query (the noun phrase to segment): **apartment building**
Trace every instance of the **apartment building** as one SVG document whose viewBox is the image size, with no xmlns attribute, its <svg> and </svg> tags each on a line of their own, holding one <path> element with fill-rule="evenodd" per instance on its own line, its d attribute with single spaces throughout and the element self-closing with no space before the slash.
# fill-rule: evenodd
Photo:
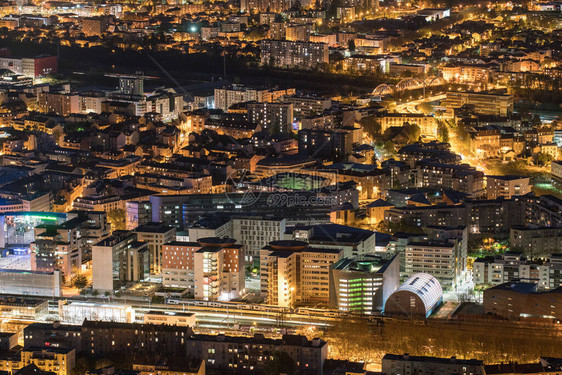
<svg viewBox="0 0 562 375">
<path fill-rule="evenodd" d="M 229 108 L 235 104 L 253 101 L 261 103 L 268 102 L 272 102 L 285 95 L 290 95 L 294 94 L 295 90 L 291 89 L 284 90 L 253 88 L 240 85 L 234 85 L 224 88 L 218 88 L 214 90 L 215 108 L 220 109 L 226 112 Z"/>
<path fill-rule="evenodd" d="M 376 117 L 380 122 L 382 132 L 391 127 L 395 126 L 400 127 L 406 124 L 415 125 L 419 126 L 422 135 L 431 135 L 436 136 L 437 128 L 434 116 L 432 116 L 421 114 L 399 113 L 386 113 Z"/>
<path fill-rule="evenodd" d="M 166 287 L 188 289 L 191 296 L 194 295 L 195 282 L 194 269 L 194 253 L 201 248 L 198 242 L 170 241 L 162 246 L 162 284 Z"/>
<path fill-rule="evenodd" d="M 487 181 L 486 190 L 487 199 L 495 199 L 499 197 L 503 197 L 509 199 L 515 196 L 524 195 L 531 192 L 532 185 L 530 185 L 530 177 L 514 176 L 509 175 L 505 176 L 495 176 L 489 175 L 485 177 Z"/>
<path fill-rule="evenodd" d="M 261 40 L 261 64 L 263 65 L 284 68 L 301 68 L 305 66 L 309 68 L 313 68 L 329 62 L 329 53 L 327 44 L 319 43 L 295 41 L 275 40 Z"/>
<path fill-rule="evenodd" d="M 245 262 L 244 245 L 236 244 L 236 240 L 231 238 L 202 238 L 198 240 L 200 248 L 193 253 L 194 269 L 194 294 L 196 299 L 209 300 L 216 300 L 221 299 L 229 300 L 241 296 L 245 289 Z"/>
<path fill-rule="evenodd" d="M 282 240 L 271 242 L 260 251 L 260 273 L 261 293 L 267 303 L 285 307 L 290 307 L 299 302 L 329 304 L 329 284 L 330 266 L 340 260 L 342 256 L 342 251 L 338 249 L 322 249 L 309 247 L 308 243 L 295 240 Z"/>
<path fill-rule="evenodd" d="M 38 97 L 38 107 L 40 112 L 45 113 L 54 113 L 61 116 L 68 116 L 75 113 L 80 113 L 80 101 L 79 94 L 42 92 Z"/>
<path fill-rule="evenodd" d="M 545 261 L 534 261 L 523 256 L 523 253 L 511 251 L 497 257 L 486 257 L 476 259 L 473 265 L 473 280 L 475 285 L 499 285 L 505 283 L 523 281 L 523 282 L 536 283 L 538 290 L 551 290 L 562 286 L 562 255 L 558 254 L 553 254 Z"/>
<path fill-rule="evenodd" d="M 466 249 L 461 245 L 461 241 L 457 239 L 452 239 L 448 241 L 419 241 L 407 243 L 404 254 L 405 260 L 405 276 L 411 276 L 417 273 L 426 273 L 435 277 L 440 283 L 444 289 L 453 290 L 462 282 L 462 276 L 466 269 Z"/>
<path fill-rule="evenodd" d="M 262 129 L 267 130 L 271 133 L 287 132 L 291 131 L 294 118 L 293 111 L 293 105 L 290 103 L 279 103 L 257 102 L 249 102 L 247 105 L 247 114 L 248 120 L 252 123 L 258 124 Z"/>
<path fill-rule="evenodd" d="M 522 251 L 526 256 L 533 257 L 537 257 L 546 256 L 552 253 L 557 253 L 562 247 L 562 228 L 557 226 L 547 227 L 525 226 L 516 226 L 510 228 L 510 244 L 512 248 Z"/>
</svg>

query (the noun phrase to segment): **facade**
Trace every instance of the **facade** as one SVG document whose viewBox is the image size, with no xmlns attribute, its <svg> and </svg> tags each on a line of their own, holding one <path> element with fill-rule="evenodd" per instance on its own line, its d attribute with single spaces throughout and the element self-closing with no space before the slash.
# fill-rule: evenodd
<svg viewBox="0 0 562 375">
<path fill-rule="evenodd" d="M 487 181 L 486 194 L 488 199 L 495 199 L 499 197 L 504 197 L 508 199 L 514 196 L 527 194 L 531 192 L 532 185 L 530 185 L 530 177 L 512 176 L 491 176 L 489 175 L 485 177 Z"/>
<path fill-rule="evenodd" d="M 556 160 L 555 160 L 551 162 L 551 176 L 553 180 L 554 181 L 559 183 L 562 182 L 562 161 Z"/>
<path fill-rule="evenodd" d="M 61 116 L 68 116 L 75 113 L 80 113 L 80 97 L 76 94 L 44 92 L 39 94 L 38 101 L 39 111 L 43 113 L 54 113 Z"/>
<path fill-rule="evenodd" d="M 562 255 L 558 254 L 553 254 L 543 262 L 526 259 L 520 252 L 507 252 L 500 257 L 477 258 L 473 264 L 473 281 L 475 285 L 499 285 L 505 283 L 524 281 L 522 282 L 537 283 L 537 290 L 551 290 L 562 286 Z"/>
<path fill-rule="evenodd" d="M 229 300 L 241 296 L 245 289 L 245 261 L 244 246 L 236 244 L 236 240 L 229 238 L 203 238 L 198 240 L 200 248 L 194 252 L 194 258 L 195 298 L 205 300 Z"/>
<path fill-rule="evenodd" d="M 247 104 L 247 116 L 249 121 L 259 125 L 262 129 L 270 131 L 272 133 L 287 132 L 291 131 L 294 118 L 293 113 L 293 105 L 290 103 L 285 103 L 251 102 Z"/>
<path fill-rule="evenodd" d="M 399 113 L 388 113 L 376 117 L 380 122 L 382 132 L 391 127 L 397 126 L 398 127 L 404 126 L 405 124 L 416 125 L 420 127 L 421 133 L 423 135 L 436 135 L 437 129 L 435 118 L 431 116 L 421 114 Z"/>
<path fill-rule="evenodd" d="M 7 294 L 17 294 L 33 296 L 57 297 L 62 296 L 62 273 L 57 270 L 50 272 L 39 271 L 17 270 L 4 269 L 0 271 L 0 292 Z"/>
<path fill-rule="evenodd" d="M 428 274 L 419 273 L 413 275 L 409 278 L 388 298 L 384 308 L 385 315 L 394 315 L 425 318 L 429 317 L 442 302 L 443 292 L 439 281 L 434 277 Z"/>
<path fill-rule="evenodd" d="M 443 358 L 420 356 L 411 356 L 407 354 L 402 355 L 390 354 L 386 354 L 382 360 L 382 372 L 386 375 L 425 375 L 448 374 L 471 375 L 482 375 L 486 374 L 484 368 L 483 361 L 474 359 L 466 360 L 458 359 L 454 357 L 448 358 Z"/>
<path fill-rule="evenodd" d="M 562 288 L 555 289 L 541 292 L 537 291 L 537 284 L 533 283 L 517 282 L 511 282 L 498 285 L 484 290 L 483 301 L 484 308 L 487 314 L 495 315 L 512 320 L 518 320 L 522 318 L 533 318 L 558 320 L 562 319 Z"/>
<path fill-rule="evenodd" d="M 466 105 L 474 106 L 474 109 L 476 113 L 487 115 L 494 115 L 502 117 L 508 117 L 513 111 L 513 96 L 502 94 L 496 94 L 484 92 L 447 92 L 446 105 L 447 111 L 452 113 L 456 109 L 460 108 Z"/>
<path fill-rule="evenodd" d="M 271 90 L 260 88 L 253 88 L 240 85 L 234 85 L 224 88 L 218 88 L 214 90 L 215 108 L 223 110 L 225 113 L 232 106 L 239 103 L 244 103 L 253 101 L 261 103 L 268 102 L 272 102 L 287 94 L 294 93 L 294 90 Z"/>
<path fill-rule="evenodd" d="M 194 295 L 195 282 L 194 269 L 194 253 L 201 248 L 200 244 L 197 242 L 172 241 L 162 245 L 162 284 L 166 287 L 188 289 L 191 295 Z"/>
<path fill-rule="evenodd" d="M 152 223 L 143 224 L 134 230 L 137 234 L 138 240 L 147 242 L 150 255 L 150 269 L 152 274 L 160 274 L 162 271 L 162 247 L 164 244 L 175 240 L 176 230 L 174 227 L 169 226 L 159 223 L 152 222 Z"/>
<path fill-rule="evenodd" d="M 275 360 L 279 353 L 283 353 L 284 360 L 293 362 L 288 366 L 294 365 L 299 374 L 308 375 L 323 375 L 323 368 L 327 355 L 327 343 L 320 339 L 308 340 L 305 336 L 295 335 L 285 335 L 280 339 L 268 339 L 258 333 L 254 337 L 234 337 L 222 335 L 215 336 L 205 335 L 195 335 L 187 342 L 187 357 L 203 358 L 207 368 L 215 370 L 219 373 L 234 372 L 246 373 L 251 372 L 263 372 L 271 361 Z"/>
<path fill-rule="evenodd" d="M 81 327 L 82 347 L 87 354 L 93 356 L 100 356 L 119 353 L 128 355 L 132 352 L 139 354 L 149 354 L 158 353 L 164 356 L 184 356 L 186 349 L 186 342 L 192 330 L 189 327 L 181 326 L 127 323 L 92 321 L 85 320 Z"/>
<path fill-rule="evenodd" d="M 523 252 L 526 256 L 533 257 L 542 257 L 547 256 L 552 253 L 557 253 L 562 247 L 562 228 L 555 226 L 549 227 L 517 226 L 509 228 L 510 236 L 510 244 L 512 248 Z"/>
<path fill-rule="evenodd" d="M 286 229 L 286 219 L 281 218 L 244 217 L 232 218 L 232 237 L 238 239 L 245 248 L 246 262 L 250 263 L 254 261 L 259 261 L 260 250 L 270 242 L 282 239 Z"/>
<path fill-rule="evenodd" d="M 4 57 L 0 57 L 0 69 L 7 69 L 14 72 L 14 73 L 23 75 L 27 77 L 36 78 L 52 74 L 57 72 L 57 56 L 52 56 L 43 55 L 32 58 Z"/>
<path fill-rule="evenodd" d="M 75 366 L 76 358 L 75 349 L 56 348 L 44 347 L 30 347 L 20 351 L 19 355 L 9 356 L 0 359 L 0 370 L 5 371 L 10 374 L 14 374 L 19 370 L 27 366 L 32 365 L 37 366 L 38 369 L 47 373 L 59 375 L 70 375 Z"/>
<path fill-rule="evenodd" d="M 129 231 L 115 231 L 112 235 L 99 242 L 92 247 L 92 267 L 93 289 L 104 292 L 112 292 L 118 287 L 123 285 L 128 282 L 134 282 L 143 280 L 149 275 L 149 251 L 147 242 L 139 242 L 137 233 Z"/>
<path fill-rule="evenodd" d="M 406 245 L 404 256 L 405 260 L 405 267 L 404 274 L 408 277 L 412 276 L 418 273 L 427 273 L 436 278 L 444 289 L 453 290 L 460 284 L 466 268 L 466 257 L 467 259 L 466 247 L 463 248 L 461 239 L 452 239 L 448 241 L 427 241 L 411 242 Z"/>
<path fill-rule="evenodd" d="M 304 42 L 298 41 L 272 40 L 262 40 L 261 45 L 261 64 L 275 67 L 286 68 L 299 68 L 306 67 L 310 69 L 329 62 L 329 56 L 328 45 L 323 43 Z"/>
<path fill-rule="evenodd" d="M 330 307 L 347 312 L 355 312 L 365 314 L 371 314 L 382 311 L 387 299 L 399 287 L 400 273 L 400 255 L 396 255 L 389 260 L 384 260 L 379 257 L 372 256 L 359 261 L 345 257 L 333 265 L 330 270 Z"/>
<path fill-rule="evenodd" d="M 342 251 L 338 249 L 323 249 L 310 247 L 306 242 L 293 240 L 272 241 L 260 251 L 260 275 L 261 293 L 268 304 L 286 307 L 291 307 L 298 303 L 319 303 L 327 305 L 329 303 L 330 267 L 342 257 Z"/>
</svg>

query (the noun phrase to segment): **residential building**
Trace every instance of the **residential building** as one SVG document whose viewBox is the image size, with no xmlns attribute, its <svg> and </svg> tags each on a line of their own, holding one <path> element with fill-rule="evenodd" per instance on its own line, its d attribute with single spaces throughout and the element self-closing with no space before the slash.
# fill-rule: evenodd
<svg viewBox="0 0 562 375">
<path fill-rule="evenodd" d="M 562 319 L 562 288 L 539 292 L 536 283 L 513 282 L 498 285 L 484 290 L 483 301 L 484 308 L 487 314 L 495 315 L 512 320 L 518 320 L 522 318 L 535 318 L 553 320 L 558 320 Z"/>
<path fill-rule="evenodd" d="M 515 176 L 493 176 L 489 175 L 485 177 L 487 181 L 486 190 L 487 199 L 495 199 L 499 197 L 503 197 L 509 199 L 515 196 L 528 194 L 531 190 L 530 179 L 529 177 Z"/>
<path fill-rule="evenodd" d="M 200 248 L 194 252 L 194 260 L 195 298 L 203 300 L 228 300 L 240 297 L 245 289 L 245 261 L 244 246 L 237 244 L 235 239 L 229 238 L 202 238 L 198 240 Z"/>
<path fill-rule="evenodd" d="M 486 374 L 484 368 L 483 361 L 474 359 L 458 359 L 454 357 L 448 358 L 443 358 L 423 356 L 411 356 L 408 354 L 401 355 L 391 354 L 386 354 L 382 360 L 382 372 L 386 375 L 407 375 L 414 374 L 421 375 L 444 374 L 475 375 L 482 375 Z"/>
<path fill-rule="evenodd" d="M 308 42 L 279 40 L 261 40 L 261 65 L 285 68 L 299 68 L 306 67 L 309 69 L 320 66 L 329 62 L 328 44 Z"/>
<path fill-rule="evenodd" d="M 286 307 L 291 307 L 298 303 L 319 303 L 327 305 L 329 301 L 329 291 L 330 267 L 342 258 L 342 251 L 338 249 L 322 249 L 310 247 L 306 242 L 294 240 L 272 241 L 260 251 L 260 275 L 261 293 L 268 304 Z"/>
</svg>

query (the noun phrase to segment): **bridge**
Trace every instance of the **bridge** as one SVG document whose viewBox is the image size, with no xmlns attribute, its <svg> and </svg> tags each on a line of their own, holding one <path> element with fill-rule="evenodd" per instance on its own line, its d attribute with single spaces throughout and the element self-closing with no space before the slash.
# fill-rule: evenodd
<svg viewBox="0 0 562 375">
<path fill-rule="evenodd" d="M 425 89 L 428 87 L 436 86 L 444 84 L 445 82 L 443 78 L 438 76 L 430 76 L 424 79 L 416 78 L 405 78 L 399 81 L 396 85 L 388 84 L 380 84 L 373 90 L 372 95 L 375 96 L 381 96 L 394 94 L 400 92 L 408 91 L 423 88 L 424 90 L 424 96 L 425 94 Z"/>
</svg>

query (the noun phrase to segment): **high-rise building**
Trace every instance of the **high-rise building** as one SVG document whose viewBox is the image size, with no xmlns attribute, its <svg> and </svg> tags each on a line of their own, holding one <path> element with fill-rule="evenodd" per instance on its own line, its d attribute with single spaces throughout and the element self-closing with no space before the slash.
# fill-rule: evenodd
<svg viewBox="0 0 562 375">
<path fill-rule="evenodd" d="M 253 123 L 259 124 L 264 130 L 268 130 L 272 133 L 287 132 L 291 131 L 294 118 L 293 115 L 293 105 L 289 103 L 283 103 L 251 102 L 247 104 L 247 108 L 248 120 Z"/>
<path fill-rule="evenodd" d="M 466 248 L 462 246 L 462 241 L 459 239 L 451 239 L 448 241 L 416 241 L 407 244 L 405 251 L 405 276 L 409 277 L 417 273 L 426 273 L 435 277 L 445 289 L 455 289 L 462 281 L 462 277 L 466 269 Z"/>
<path fill-rule="evenodd" d="M 255 260 L 259 260 L 260 250 L 270 242 L 282 239 L 286 226 L 286 219 L 282 218 L 245 217 L 236 217 L 232 219 L 232 237 L 238 239 L 245 247 L 246 261 L 251 262 Z"/>
<path fill-rule="evenodd" d="M 152 222 L 139 226 L 134 230 L 137 234 L 138 240 L 147 242 L 150 255 L 150 265 L 151 273 L 156 274 L 160 274 L 162 271 L 162 247 L 164 244 L 175 240 L 176 228 L 165 225 L 161 223 Z"/>
<path fill-rule="evenodd" d="M 141 75 L 129 75 L 131 76 L 123 75 L 119 75 L 119 93 L 121 94 L 135 96 L 142 96 L 144 93 L 144 77 Z"/>
<path fill-rule="evenodd" d="M 330 267 L 341 259 L 342 251 L 338 249 L 323 249 L 309 247 L 306 242 L 294 240 L 272 241 L 260 251 L 260 273 L 261 293 L 268 304 L 289 307 L 301 302 L 328 304 L 330 295 Z"/>
<path fill-rule="evenodd" d="M 329 63 L 329 56 L 328 45 L 323 43 L 304 42 L 298 41 L 274 40 L 262 40 L 261 45 L 261 64 L 263 65 L 284 68 L 295 68 L 310 69 Z"/>
<path fill-rule="evenodd" d="M 198 240 L 200 248 L 194 253 L 195 298 L 205 300 L 217 300 L 219 299 L 228 300 L 239 297 L 244 292 L 245 286 L 245 275 L 244 246 L 236 244 L 236 240 L 229 238 L 203 238 Z"/>
</svg>

